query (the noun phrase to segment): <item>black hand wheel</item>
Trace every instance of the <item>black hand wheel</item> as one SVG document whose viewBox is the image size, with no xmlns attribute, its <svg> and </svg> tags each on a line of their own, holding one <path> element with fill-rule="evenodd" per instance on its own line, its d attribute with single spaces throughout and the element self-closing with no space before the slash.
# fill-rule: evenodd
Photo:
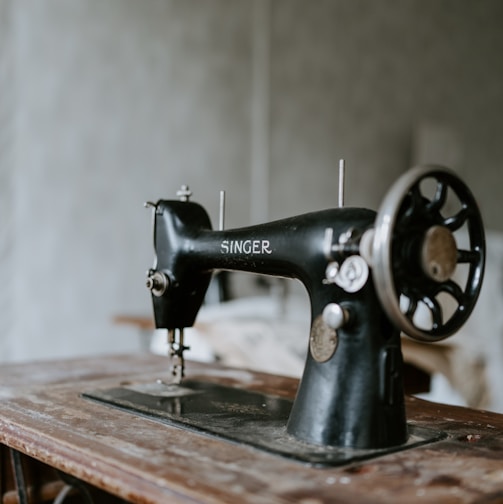
<svg viewBox="0 0 503 504">
<path fill-rule="evenodd" d="M 475 199 L 469 189 L 454 172 L 440 166 L 428 165 L 411 169 L 396 181 L 384 199 L 376 217 L 372 253 L 372 273 L 378 297 L 390 320 L 407 335 L 422 341 L 437 341 L 452 335 L 465 323 L 475 305 L 481 288 L 485 261 L 485 241 L 482 219 Z M 456 270 L 464 270 L 465 279 L 458 280 Z M 459 248 L 458 243 L 462 239 L 467 240 L 467 247 Z M 430 197 L 424 194 L 425 186 L 433 189 Z M 455 210 L 452 215 L 447 214 L 454 202 Z M 446 311 L 446 297 L 451 308 Z M 427 313 L 427 322 L 420 318 Z"/>
</svg>

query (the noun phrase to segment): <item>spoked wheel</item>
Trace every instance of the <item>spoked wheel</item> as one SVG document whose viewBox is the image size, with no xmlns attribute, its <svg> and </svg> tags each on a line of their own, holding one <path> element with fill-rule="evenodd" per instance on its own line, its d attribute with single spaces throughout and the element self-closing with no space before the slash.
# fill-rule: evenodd
<svg viewBox="0 0 503 504">
<path fill-rule="evenodd" d="M 437 341 L 452 335 L 464 324 L 472 311 L 481 289 L 485 259 L 485 242 L 482 219 L 476 202 L 469 188 L 452 171 L 439 166 L 430 165 L 413 168 L 396 181 L 384 199 L 376 218 L 372 254 L 372 272 L 378 297 L 391 321 L 406 334 L 421 341 Z M 457 245 L 463 240 L 467 242 L 466 246 Z"/>
</svg>

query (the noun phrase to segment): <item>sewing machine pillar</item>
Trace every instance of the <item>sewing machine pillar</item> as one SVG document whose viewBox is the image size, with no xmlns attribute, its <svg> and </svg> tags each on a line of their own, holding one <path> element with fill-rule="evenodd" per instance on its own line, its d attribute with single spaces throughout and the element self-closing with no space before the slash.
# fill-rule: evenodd
<svg viewBox="0 0 503 504">
<path fill-rule="evenodd" d="M 302 378 L 287 426 L 288 432 L 299 439 L 316 444 L 367 449 L 385 448 L 406 443 L 407 431 L 402 378 L 402 360 L 399 331 L 391 324 L 376 301 L 372 282 L 370 278 L 367 284 L 347 306 L 351 319 L 347 326 L 338 330 L 338 345 L 334 354 L 327 362 L 317 362 L 309 351 Z M 313 304 L 320 302 L 314 298 Z"/>
</svg>

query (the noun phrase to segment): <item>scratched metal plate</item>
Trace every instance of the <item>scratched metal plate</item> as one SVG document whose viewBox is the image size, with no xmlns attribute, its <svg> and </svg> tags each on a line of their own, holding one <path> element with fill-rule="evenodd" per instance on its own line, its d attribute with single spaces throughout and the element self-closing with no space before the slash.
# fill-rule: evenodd
<svg viewBox="0 0 503 504">
<path fill-rule="evenodd" d="M 86 392 L 83 397 L 93 400 L 168 424 L 221 438 L 231 442 L 243 443 L 259 449 L 305 463 L 323 466 L 336 466 L 373 458 L 384 454 L 412 448 L 443 439 L 447 436 L 441 432 L 409 425 L 409 439 L 406 444 L 390 448 L 368 450 L 315 445 L 302 442 L 287 433 L 286 426 L 292 405 L 292 401 L 284 398 L 211 383 L 191 381 L 184 381 L 182 386 L 154 383 Z"/>
</svg>

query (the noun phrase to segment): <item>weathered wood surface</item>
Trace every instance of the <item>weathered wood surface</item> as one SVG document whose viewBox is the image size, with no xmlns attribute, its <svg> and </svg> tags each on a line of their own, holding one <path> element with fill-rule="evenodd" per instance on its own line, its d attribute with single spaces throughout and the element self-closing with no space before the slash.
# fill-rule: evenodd
<svg viewBox="0 0 503 504">
<path fill-rule="evenodd" d="M 160 423 L 83 399 L 78 395 L 83 391 L 114 386 L 127 382 L 147 382 L 166 376 L 165 358 L 152 356 L 106 356 L 97 358 L 3 366 L 0 371 L 0 442 L 32 457 L 134 503 L 237 503 L 282 503 L 293 502 L 306 504 L 335 503 L 503 503 L 503 415 L 433 404 L 412 398 L 407 399 L 408 418 L 411 423 L 448 432 L 449 438 L 440 442 L 340 468 L 315 468 L 249 448 Z M 190 364 L 188 372 L 191 376 L 293 398 L 297 385 L 296 380 L 246 371 Z"/>
</svg>

